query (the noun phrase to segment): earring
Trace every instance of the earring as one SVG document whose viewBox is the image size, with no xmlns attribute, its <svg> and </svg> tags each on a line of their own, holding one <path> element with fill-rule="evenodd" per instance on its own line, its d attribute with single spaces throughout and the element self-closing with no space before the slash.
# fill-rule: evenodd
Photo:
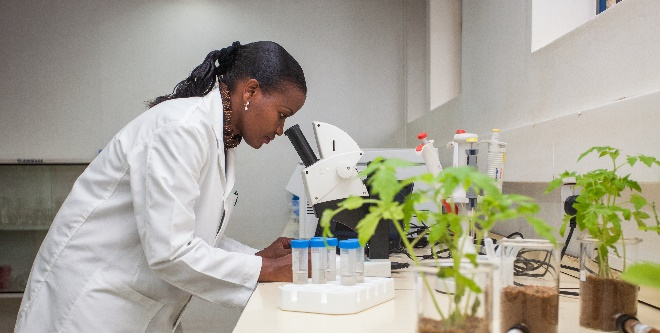
<svg viewBox="0 0 660 333">
<path fill-rule="evenodd" d="M 248 111 L 249 101 L 247 101 L 245 105 L 245 111 Z"/>
</svg>

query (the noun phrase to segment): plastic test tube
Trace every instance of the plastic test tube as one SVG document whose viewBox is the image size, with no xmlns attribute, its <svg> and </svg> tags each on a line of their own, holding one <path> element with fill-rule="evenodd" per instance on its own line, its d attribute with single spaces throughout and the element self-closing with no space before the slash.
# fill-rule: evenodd
<svg viewBox="0 0 660 333">
<path fill-rule="evenodd" d="M 338 244 L 337 238 L 326 238 L 328 255 L 327 260 L 327 266 L 326 277 L 328 281 L 336 281 L 336 248 Z"/>
<path fill-rule="evenodd" d="M 296 284 L 308 284 L 308 257 L 309 241 L 305 239 L 297 239 L 295 240 L 291 240 L 292 256 L 292 261 L 293 283 Z"/>
<path fill-rule="evenodd" d="M 356 254 L 356 282 L 359 283 L 363 283 L 364 281 L 364 271 L 365 265 L 364 248 L 359 244 L 359 240 L 357 239 L 353 239 L 354 242 L 356 242 L 358 247 L 355 256 Z"/>
<path fill-rule="evenodd" d="M 311 238 L 310 241 L 311 254 L 312 258 L 311 262 L 312 266 L 312 283 L 319 284 L 323 284 L 327 282 L 326 276 L 328 252 L 323 238 Z"/>
<path fill-rule="evenodd" d="M 356 253 L 359 246 L 359 243 L 352 240 L 339 240 L 340 256 L 340 284 L 346 286 L 352 286 L 356 284 Z"/>
<path fill-rule="evenodd" d="M 338 245 L 338 241 L 337 238 L 325 238 L 325 243 L 327 250 L 327 260 L 326 281 L 336 281 L 337 279 L 336 274 L 337 276 L 336 267 L 336 260 L 337 254 L 336 249 Z M 319 239 L 324 240 L 324 237 L 313 237 L 310 239 Z"/>
</svg>

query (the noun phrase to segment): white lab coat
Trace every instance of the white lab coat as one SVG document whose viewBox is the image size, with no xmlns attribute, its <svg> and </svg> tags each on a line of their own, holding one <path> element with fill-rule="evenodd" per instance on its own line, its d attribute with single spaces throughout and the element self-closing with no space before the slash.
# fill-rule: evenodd
<svg viewBox="0 0 660 333">
<path fill-rule="evenodd" d="M 35 260 L 18 316 L 15 331 L 19 333 L 52 332 L 116 333 L 123 332 L 172 332 L 192 295 L 230 307 L 244 307 L 255 287 L 261 268 L 261 258 L 253 255 L 257 250 L 222 236 L 235 200 L 232 196 L 234 151 L 229 149 L 225 158 L 222 131 L 223 122 L 221 98 L 217 85 L 207 96 L 166 101 L 143 113 L 119 132 L 79 177 L 55 218 Z M 224 210 L 225 219 L 218 231 Z"/>
</svg>

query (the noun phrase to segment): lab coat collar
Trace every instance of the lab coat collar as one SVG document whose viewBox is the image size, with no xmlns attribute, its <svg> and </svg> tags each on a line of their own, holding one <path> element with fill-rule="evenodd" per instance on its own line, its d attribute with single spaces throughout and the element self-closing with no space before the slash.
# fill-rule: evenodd
<svg viewBox="0 0 660 333">
<path fill-rule="evenodd" d="M 223 125 L 224 121 L 222 99 L 219 89 L 219 83 L 216 82 L 213 88 L 203 99 L 207 107 L 208 107 L 211 118 L 213 130 L 215 136 L 218 152 L 218 163 L 220 167 L 220 176 L 222 185 L 224 189 L 223 199 L 226 207 L 227 199 L 232 192 L 235 181 L 234 167 L 235 159 L 235 153 L 233 148 L 229 149 L 225 152 L 224 147 Z"/>
</svg>

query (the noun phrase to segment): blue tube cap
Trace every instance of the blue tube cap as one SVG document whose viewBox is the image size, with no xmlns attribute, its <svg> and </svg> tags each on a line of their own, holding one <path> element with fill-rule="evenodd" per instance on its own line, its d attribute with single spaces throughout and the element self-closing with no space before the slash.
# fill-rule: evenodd
<svg viewBox="0 0 660 333">
<path fill-rule="evenodd" d="M 309 241 L 305 239 L 294 239 L 296 240 L 291 240 L 291 248 L 308 248 L 309 246 Z"/>
<path fill-rule="evenodd" d="M 326 247 L 324 239 L 319 237 L 315 237 L 310 239 L 310 247 Z"/>
<path fill-rule="evenodd" d="M 338 241 L 337 238 L 327 238 L 326 240 L 328 244 L 328 246 L 335 247 L 338 245 Z"/>
<path fill-rule="evenodd" d="M 350 239 L 352 240 L 343 240 L 339 241 L 339 248 L 342 249 L 355 249 L 359 248 L 359 242 L 356 240 Z"/>
<path fill-rule="evenodd" d="M 338 242 L 337 238 L 333 238 L 329 237 L 328 238 L 320 237 L 313 237 L 311 238 L 310 239 L 310 243 L 315 240 L 320 240 L 325 243 L 324 244 L 325 247 L 327 242 L 327 246 L 334 247 L 338 246 Z"/>
</svg>

